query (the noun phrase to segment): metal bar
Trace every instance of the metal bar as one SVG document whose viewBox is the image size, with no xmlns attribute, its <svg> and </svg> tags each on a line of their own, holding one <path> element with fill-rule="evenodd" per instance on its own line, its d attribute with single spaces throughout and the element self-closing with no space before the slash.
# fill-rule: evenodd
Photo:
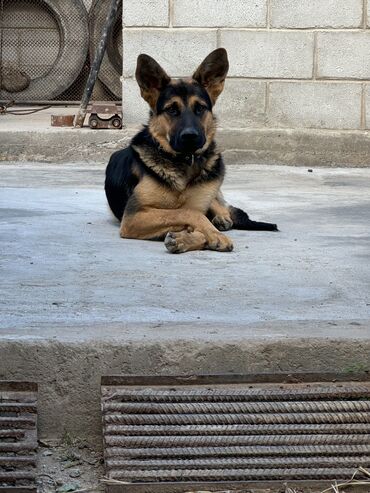
<svg viewBox="0 0 370 493">
<path fill-rule="evenodd" d="M 370 434 L 370 424 L 365 424 L 359 423 L 357 424 L 311 424 L 253 425 L 118 425 L 112 424 L 106 425 L 105 430 L 106 435 L 143 436 L 169 436 L 184 435 L 191 436 L 206 435 L 210 436 L 215 435 L 219 436 L 226 435 L 272 435 L 313 434 L 340 434 L 344 433 L 357 434 Z"/>
<path fill-rule="evenodd" d="M 14 403 L 0 402 L 0 412 L 22 413 L 31 413 L 35 414 L 37 411 L 37 407 L 35 404 L 29 403 Z"/>
<path fill-rule="evenodd" d="M 0 443 L 0 452 L 12 452 L 17 453 L 23 451 L 33 451 L 37 449 L 37 443 L 33 442 L 23 442 L 18 443 Z"/>
<path fill-rule="evenodd" d="M 288 402 L 282 401 L 252 402 L 243 403 L 231 402 L 207 403 L 208 402 L 190 403 L 114 403 L 110 402 L 105 405 L 105 411 L 116 411 L 128 414 L 206 414 L 230 413 L 234 414 L 245 413 L 313 413 L 322 412 L 326 413 L 347 412 L 370 412 L 370 401 L 362 400 L 364 401 L 320 401 Z"/>
<path fill-rule="evenodd" d="M 362 456 L 344 457 L 281 457 L 273 458 L 228 458 L 222 459 L 218 458 L 192 459 L 172 459 L 164 458 L 160 460 L 156 459 L 129 460 L 127 459 L 107 459 L 106 466 L 109 470 L 116 469 L 173 469 L 190 469 L 194 468 L 203 469 L 223 469 L 238 468 L 242 469 L 257 468 L 265 468 L 269 469 L 278 468 L 287 468 L 334 467 L 346 467 L 357 468 L 361 466 L 367 467 L 370 461 L 370 455 L 360 455 Z"/>
<path fill-rule="evenodd" d="M 159 388 L 143 389 L 115 389 L 103 395 L 104 409 L 110 409 L 109 406 L 117 401 L 146 402 L 153 403 L 164 402 L 174 403 L 179 402 L 244 402 L 287 401 L 304 400 L 351 399 L 362 398 L 367 395 L 370 395 L 370 385 L 359 384 L 357 383 L 351 386 L 305 386 L 301 385 L 297 386 L 292 385 L 283 387 L 279 386 L 273 387 L 270 385 L 265 388 L 255 388 L 205 389 L 191 388 L 187 390 L 176 389 L 176 392 Z"/>
<path fill-rule="evenodd" d="M 111 0 L 105 24 L 102 32 L 101 39 L 96 49 L 94 60 L 91 66 L 90 72 L 81 102 L 79 110 L 75 118 L 74 125 L 76 127 L 82 127 L 83 125 L 87 110 L 87 106 L 91 98 L 92 93 L 101 65 L 107 45 L 108 35 L 116 17 L 120 1 L 121 0 Z"/>
<path fill-rule="evenodd" d="M 295 446 L 254 446 L 238 447 L 234 446 L 230 447 L 211 447 L 197 448 L 193 447 L 173 448 L 140 448 L 132 449 L 121 447 L 106 447 L 105 454 L 107 458 L 119 457 L 130 458 L 179 457 L 209 457 L 214 456 L 218 457 L 231 456 L 258 457 L 256 456 L 290 456 L 295 455 L 310 456 L 314 455 L 327 456 L 338 454 L 338 456 L 361 455 L 361 454 L 368 455 L 370 452 L 370 446 L 368 445 L 317 445 Z"/>
<path fill-rule="evenodd" d="M 25 435 L 25 431 L 16 429 L 0 429 L 0 438 L 23 438 Z"/>
<path fill-rule="evenodd" d="M 369 454 L 370 452 L 370 435 L 356 435 L 345 434 L 341 435 L 283 435 L 237 436 L 188 436 L 136 437 L 112 436 L 106 435 L 104 439 L 106 446 L 116 447 L 139 448 L 153 448 L 158 447 L 162 448 L 185 447 L 211 447 L 259 445 L 271 446 L 274 445 L 294 445 L 349 444 L 356 445 L 360 444 L 369 445 Z"/>
<path fill-rule="evenodd" d="M 10 466 L 27 465 L 31 465 L 35 467 L 36 467 L 36 456 L 8 456 L 4 457 L 0 456 L 0 466 Z"/>
<path fill-rule="evenodd" d="M 142 424 L 146 425 L 155 424 L 182 424 L 186 425 L 193 424 L 294 424 L 311 424 L 338 423 L 342 424 L 347 423 L 370 423 L 370 413 L 314 413 L 268 414 L 171 414 L 148 414 L 144 415 L 138 414 L 123 415 L 119 414 L 111 414 L 103 416 L 105 424 Z"/>
<path fill-rule="evenodd" d="M 35 426 L 35 420 L 32 416 L 32 418 L 20 417 L 0 417 L 0 427 L 10 427 L 14 428 L 14 427 L 18 428 L 22 427 L 23 428 L 34 428 Z"/>
<path fill-rule="evenodd" d="M 196 470 L 198 469 L 182 470 L 171 469 L 167 470 L 135 470 L 111 471 L 110 475 L 112 479 L 123 480 L 137 480 L 138 476 L 144 480 L 149 481 L 186 480 L 193 481 L 216 480 L 223 480 L 226 478 L 229 480 L 243 480 L 288 479 L 292 477 L 299 479 L 328 479 L 335 480 L 348 478 L 352 476 L 355 471 L 353 468 L 336 468 L 316 468 L 268 469 L 250 469 L 246 471 L 242 469 L 218 470 Z"/>
<path fill-rule="evenodd" d="M 36 472 L 34 471 L 9 471 L 11 472 L 0 471 L 0 481 L 9 481 L 24 480 L 35 480 L 36 476 Z"/>
</svg>

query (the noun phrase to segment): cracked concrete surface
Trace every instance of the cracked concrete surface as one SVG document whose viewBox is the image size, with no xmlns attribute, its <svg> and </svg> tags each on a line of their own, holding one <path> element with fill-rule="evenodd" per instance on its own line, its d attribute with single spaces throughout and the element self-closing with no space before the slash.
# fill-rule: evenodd
<svg viewBox="0 0 370 493">
<path fill-rule="evenodd" d="M 103 190 L 104 166 L 6 163 L 0 167 L 1 315 L 0 340 L 0 378 L 35 379 L 40 380 L 40 434 L 51 438 L 60 436 L 65 429 L 97 441 L 100 434 L 99 399 L 99 379 L 102 374 L 133 373 L 246 373 L 276 371 L 336 371 L 347 372 L 370 369 L 370 239 L 369 228 L 370 206 L 370 169 L 315 169 L 266 166 L 229 166 L 224 188 L 226 199 L 250 212 L 252 218 L 277 222 L 281 231 L 277 233 L 231 231 L 236 249 L 231 253 L 198 252 L 176 255 L 167 253 L 162 243 L 119 239 L 118 225 L 108 210 Z"/>
</svg>

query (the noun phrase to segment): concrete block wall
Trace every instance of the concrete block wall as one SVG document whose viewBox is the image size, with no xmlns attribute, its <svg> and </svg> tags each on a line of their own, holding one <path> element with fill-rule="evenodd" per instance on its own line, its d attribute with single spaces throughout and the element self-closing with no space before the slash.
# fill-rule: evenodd
<svg viewBox="0 0 370 493">
<path fill-rule="evenodd" d="M 172 77 L 189 76 L 205 56 L 220 45 L 228 50 L 230 63 L 229 77 L 215 110 L 222 128 L 267 129 L 271 128 L 338 130 L 362 131 L 370 127 L 370 0 L 123 0 L 123 103 L 125 122 L 130 125 L 146 122 L 148 112 L 146 104 L 141 100 L 138 87 L 134 79 L 135 64 L 138 53 L 147 53 L 158 60 Z"/>
</svg>

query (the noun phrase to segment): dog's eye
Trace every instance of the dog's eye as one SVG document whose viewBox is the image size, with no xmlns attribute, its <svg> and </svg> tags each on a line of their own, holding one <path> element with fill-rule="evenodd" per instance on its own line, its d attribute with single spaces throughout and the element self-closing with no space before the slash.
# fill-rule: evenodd
<svg viewBox="0 0 370 493">
<path fill-rule="evenodd" d="M 202 115 L 207 109 L 207 107 L 201 104 L 197 103 L 194 108 L 194 113 L 198 116 Z"/>
<path fill-rule="evenodd" d="M 167 110 L 166 111 L 169 115 L 174 116 L 178 116 L 180 113 L 180 111 L 177 105 L 175 104 L 174 104 L 165 109 Z"/>
</svg>

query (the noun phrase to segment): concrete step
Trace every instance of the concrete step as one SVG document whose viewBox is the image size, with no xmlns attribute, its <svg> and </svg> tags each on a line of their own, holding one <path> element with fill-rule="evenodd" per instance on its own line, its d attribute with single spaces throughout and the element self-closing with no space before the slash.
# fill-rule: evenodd
<svg viewBox="0 0 370 493">
<path fill-rule="evenodd" d="M 334 130 L 321 130 L 305 128 L 298 129 L 280 128 L 222 128 L 218 129 L 217 140 L 219 147 L 223 150 L 226 162 L 230 164 L 270 164 L 317 167 L 321 166 L 370 167 L 370 140 L 368 131 Z M 46 109 L 40 112 L 25 116 L 6 114 L 0 115 L 0 161 L 37 161 L 49 163 L 87 163 L 106 162 L 113 151 L 126 146 L 139 127 L 126 126 L 121 130 L 92 130 L 87 127 L 80 129 L 51 127 L 51 115 L 75 114 L 78 107 L 68 107 L 64 108 L 59 106 Z"/>
</svg>

